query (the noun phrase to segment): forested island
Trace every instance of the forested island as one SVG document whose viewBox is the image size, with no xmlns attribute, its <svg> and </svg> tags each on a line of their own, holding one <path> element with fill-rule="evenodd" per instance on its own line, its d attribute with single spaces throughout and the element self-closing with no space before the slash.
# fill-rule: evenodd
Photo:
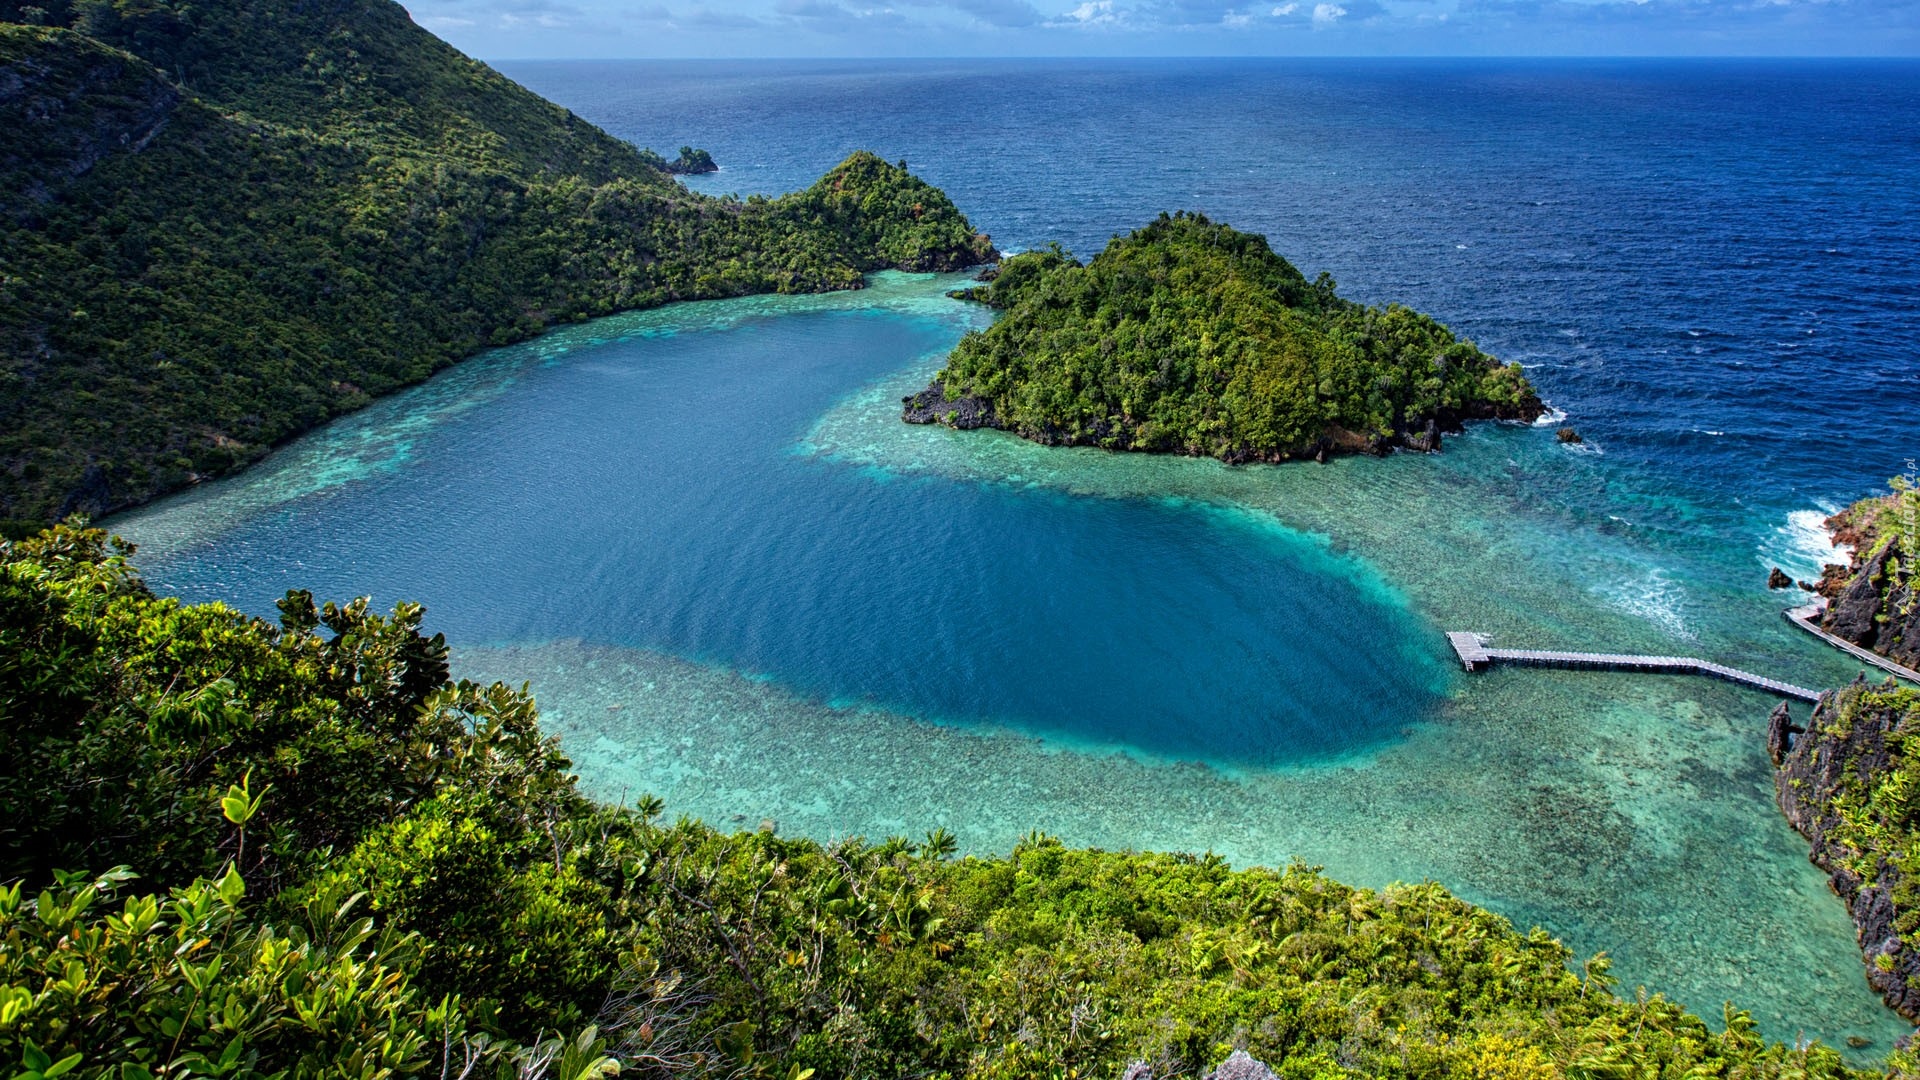
<svg viewBox="0 0 1920 1080">
<path fill-rule="evenodd" d="M 1876 686 L 1862 678 L 1824 697 L 1802 728 L 1784 704 L 1776 709 L 1769 724 L 1769 748 L 1775 764 L 1778 801 L 1789 820 L 1811 843 L 1811 859 L 1829 874 L 1831 886 L 1847 905 L 1857 927 L 1868 980 L 1890 1005 L 1909 1019 L 1920 1020 L 1920 794 L 1914 783 L 1916 760 L 1907 741 L 1920 731 L 1920 691 L 1888 679 Z M 1908 481 L 1896 480 L 1892 494 L 1862 500 L 1826 521 L 1835 543 L 1852 547 L 1847 564 L 1829 564 L 1817 589 L 1829 602 L 1820 622 L 1828 632 L 1910 667 L 1920 660 L 1920 603 L 1916 603 L 1912 574 L 1920 555 L 1920 494 Z"/>
<path fill-rule="evenodd" d="M 809 189 L 781 198 L 719 199 L 691 193 L 669 173 L 708 171 L 712 157 L 687 146 L 674 162 L 616 139 L 441 43 L 389 0 L 187 2 L 183 0 L 0 0 L 0 517 L 16 534 L 76 511 L 102 514 L 255 461 L 276 444 L 486 346 L 524 339 L 551 324 L 684 299 L 860 287 L 863 273 L 881 268 L 954 269 L 989 260 L 993 250 L 940 191 L 870 154 L 855 154 Z"/>
<path fill-rule="evenodd" d="M 217 605 L 186 606 L 148 591 L 121 546 L 97 531 L 64 527 L 0 547 L 0 1019 L 0 1053 L 26 1077 L 134 1080 L 159 1076 L 598 1077 L 1158 1077 L 1197 1076 L 1242 1049 L 1275 1071 L 1236 1058 L 1235 1078 L 1856 1078 L 1832 1048 L 1766 1043 L 1733 1005 L 1710 1025 L 1656 994 L 1616 995 L 1604 956 L 1579 961 L 1541 929 L 1525 933 L 1432 883 L 1353 889 L 1306 867 L 1232 869 L 1216 856 L 1080 851 L 1034 833 L 1003 857 L 957 857 L 953 834 L 819 842 L 668 819 L 656 799 L 615 807 L 585 799 L 525 690 L 449 682 L 448 647 L 411 604 L 385 614 L 289 592 L 277 627 Z M 1896 1051 L 1894 1076 L 1920 1064 Z"/>
<path fill-rule="evenodd" d="M 1198 215 L 1178 212 L 1119 238 L 1084 266 L 1056 247 L 1007 258 L 988 284 L 964 294 L 1002 310 L 994 326 L 963 338 L 927 390 L 905 399 L 903 418 L 910 422 L 1001 428 L 1042 443 L 1213 456 L 1230 462 L 1273 461 L 1393 449 L 1439 450 L 1441 436 L 1471 419 L 1535 420 L 1545 409 L 1518 365 L 1502 365 L 1434 320 L 1401 306 L 1371 307 L 1340 298 L 1329 275 L 1310 281 L 1260 238 Z"/>
</svg>

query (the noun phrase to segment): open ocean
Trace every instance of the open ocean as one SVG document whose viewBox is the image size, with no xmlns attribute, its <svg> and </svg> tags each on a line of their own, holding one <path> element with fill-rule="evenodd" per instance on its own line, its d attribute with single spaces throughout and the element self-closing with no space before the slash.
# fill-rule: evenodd
<svg viewBox="0 0 1920 1080">
<path fill-rule="evenodd" d="M 1329 270 L 1347 297 L 1426 311 L 1528 374 L 1586 443 L 1562 447 L 1549 426 L 1480 425 L 1436 455 L 1255 467 L 1034 446 L 1001 434 L 907 427 L 897 405 L 987 313 L 942 296 L 962 278 L 883 274 L 862 292 L 682 305 L 586 323 L 480 357 L 296 442 L 251 472 L 116 519 L 157 589 L 267 615 L 284 589 L 424 601 L 466 675 L 530 682 L 590 791 L 614 799 L 654 791 L 677 813 L 822 837 L 952 829 L 970 851 L 1004 850 L 1030 828 L 1099 847 L 1216 850 L 1242 865 L 1302 858 L 1359 885 L 1429 878 L 1565 941 L 1717 1022 L 1725 999 L 1752 1010 L 1771 1038 L 1821 1037 L 1865 1062 L 1907 1029 L 1865 986 L 1850 923 L 1772 803 L 1763 694 L 1697 678 L 1541 671 L 1458 672 L 1441 631 L 1478 629 L 1505 645 L 1695 654 L 1807 685 L 1837 685 L 1856 668 L 1782 622 L 1768 567 L 1811 578 L 1826 554 L 1818 519 L 1910 467 L 1920 439 L 1920 63 L 1844 61 L 1028 61 L 502 63 L 506 74 L 640 146 L 708 148 L 723 171 L 688 181 L 701 191 L 775 194 L 806 185 L 856 148 L 910 162 L 1009 252 L 1057 241 L 1084 256 L 1163 210 L 1192 209 L 1266 236 L 1308 276 Z"/>
</svg>

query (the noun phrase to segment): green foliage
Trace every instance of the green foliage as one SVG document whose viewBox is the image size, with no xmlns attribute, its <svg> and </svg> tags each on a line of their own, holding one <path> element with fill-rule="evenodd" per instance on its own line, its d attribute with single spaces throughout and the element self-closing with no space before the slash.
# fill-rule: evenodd
<svg viewBox="0 0 1920 1080">
<path fill-rule="evenodd" d="M 0 548 L 0 721 L 6 889 L 0 891 L 0 1057 L 39 1077 L 489 1075 L 590 1080 L 613 1073 L 720 1078 L 1118 1076 L 1129 1061 L 1149 1060 L 1162 1076 L 1195 1075 L 1242 1047 L 1290 1077 L 1528 1080 L 1847 1078 L 1833 1050 L 1764 1044 L 1747 1016 L 1728 1005 L 1721 1032 L 1658 996 L 1616 997 L 1604 956 L 1571 971 L 1569 950 L 1538 929 L 1526 934 L 1431 883 L 1354 890 L 1306 866 L 1233 870 L 1220 857 L 1078 851 L 1035 831 L 1005 857 L 956 859 L 952 834 L 826 845 L 765 831 L 725 835 L 695 821 L 662 822 L 656 798 L 618 809 L 582 800 L 523 692 L 448 683 L 443 643 L 421 634 L 418 608 L 402 605 L 391 619 L 289 593 L 278 626 L 151 596 L 115 544 L 96 531 L 62 528 Z M 1868 816 L 1910 812 L 1910 786 L 1887 789 Z M 83 864 L 122 867 L 97 877 L 62 872 Z M 133 873 L 172 891 L 132 891 Z"/>
<path fill-rule="evenodd" d="M 437 993 L 458 993 L 501 1006 L 506 1028 L 522 1031 L 578 1026 L 592 1019 L 605 999 L 624 959 L 621 943 L 609 926 L 616 893 L 580 869 L 590 847 L 569 842 L 577 831 L 572 818 L 544 822 L 538 831 L 500 820 L 492 806 L 464 812 L 449 798 L 427 803 L 409 816 L 376 829 L 351 855 L 335 861 L 298 894 L 367 893 L 371 912 L 384 924 L 423 934 L 430 943 L 418 972 L 421 983 Z"/>
<path fill-rule="evenodd" d="M 0 889 L 0 930 L 8 947 L 0 950 L 0 1053 L 26 1066 L 18 1080 L 49 1080 L 61 1076 L 131 1080 L 197 1075 L 246 1080 L 290 1075 L 361 1078 L 467 1075 L 591 1080 L 620 1071 L 591 1026 L 570 1039 L 555 1036 L 519 1045 L 467 1027 L 469 1010 L 458 998 L 423 996 L 411 977 L 423 943 L 419 937 L 376 928 L 374 920 L 358 913 L 360 896 L 318 891 L 281 927 L 257 920 L 242 903 L 246 886 L 231 867 L 218 880 L 200 879 L 167 895 L 120 895 L 132 875 L 121 868 L 90 882 L 82 875 L 63 875 L 36 897 L 26 898 L 19 883 Z"/>
<path fill-rule="evenodd" d="M 421 1073 L 447 1040 L 463 1035 L 458 1008 L 420 999 L 406 976 L 418 941 L 375 931 L 370 920 L 351 916 L 352 903 L 333 896 L 304 914 L 313 920 L 281 931 L 245 918 L 241 876 L 231 870 L 217 880 L 200 879 L 168 896 L 134 895 L 115 907 L 107 902 L 128 875 L 117 873 L 92 882 L 70 875 L 29 900 L 17 883 L 0 891 L 0 923 L 8 944 L 0 953 L 0 1051 L 44 1076 L 148 1078 L 160 1075 L 264 1076 L 290 1069 L 302 1075 L 374 1076 Z"/>
<path fill-rule="evenodd" d="M 1890 478 L 1889 485 L 1893 493 L 1881 499 L 1870 501 L 1874 509 L 1864 512 L 1858 505 L 1846 512 L 1871 518 L 1872 546 L 1889 545 L 1894 549 L 1885 578 L 1880 585 L 1884 609 L 1901 616 L 1909 615 L 1917 599 L 1911 583 L 1915 567 L 1920 565 L 1920 476 L 1909 462 L 1909 472 Z"/>
<path fill-rule="evenodd" d="M 1828 850 L 1841 854 L 1837 866 L 1869 888 L 1884 883 L 1890 887 L 1894 926 L 1906 950 L 1920 949 L 1920 691 L 1888 681 L 1877 689 L 1860 682 L 1836 691 L 1824 720 L 1817 714 L 1805 738 L 1814 739 L 1824 755 L 1841 755 L 1840 761 L 1822 762 L 1823 774 L 1834 779 L 1819 808 Z"/>
<path fill-rule="evenodd" d="M 740 201 L 695 195 L 674 181 L 658 155 L 637 151 L 433 39 L 390 0 L 252 0 L 214 5 L 171 0 L 75 0 L 31 24 L 0 21 L 0 84 L 17 85 L 0 104 L 0 518 L 45 522 L 76 510 L 101 513 L 251 462 L 285 439 L 486 346 L 521 340 L 552 324 L 675 300 L 859 287 L 864 272 L 885 267 L 949 268 L 981 261 L 992 250 L 940 191 L 869 154 L 856 154 L 810 189 L 781 199 Z M 0 18 L 25 18 L 24 9 L 7 3 Z"/>
<path fill-rule="evenodd" d="M 390 618 L 371 614 L 364 600 L 316 611 L 309 593 L 288 595 L 284 628 L 274 628 L 218 605 L 188 606 L 152 596 L 125 563 L 126 547 L 107 544 L 104 533 L 62 526 L 28 542 L 0 543 L 0 878 L 44 879 L 54 868 L 129 864 L 166 887 L 212 874 L 233 858 L 250 880 L 277 885 L 302 872 L 311 854 L 352 847 L 367 828 L 444 793 L 483 792 L 501 814 L 541 815 L 575 800 L 558 747 L 540 734 L 530 697 L 506 688 L 448 684 L 445 640 L 421 635 L 419 605 L 400 605 Z"/>
<path fill-rule="evenodd" d="M 1328 276 L 1310 282 L 1260 238 L 1184 213 L 1160 218 L 1125 238 L 1117 237 L 1085 267 L 1056 247 L 1006 259 L 992 285 L 974 294 L 1006 312 L 993 327 L 964 338 L 936 379 L 949 401 L 967 395 L 992 403 L 1000 425 L 1039 441 L 1211 455 L 1231 460 L 1274 460 L 1322 450 L 1382 449 L 1393 438 L 1484 417 L 1533 418 L 1541 407 L 1517 365 L 1502 366 L 1431 319 L 1397 305 L 1375 309 L 1339 299 Z"/>
</svg>

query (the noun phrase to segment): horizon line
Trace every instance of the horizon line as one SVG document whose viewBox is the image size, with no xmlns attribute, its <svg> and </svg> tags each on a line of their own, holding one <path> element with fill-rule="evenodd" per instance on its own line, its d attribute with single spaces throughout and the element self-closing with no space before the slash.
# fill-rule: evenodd
<svg viewBox="0 0 1920 1080">
<path fill-rule="evenodd" d="M 897 54 L 828 56 L 743 54 L 698 56 L 645 55 L 621 56 L 494 56 L 468 54 L 484 62 L 696 62 L 761 61 L 834 63 L 904 61 L 943 61 L 966 62 L 1017 60 L 1084 62 L 1148 60 L 1178 62 L 1211 61 L 1387 61 L 1424 60 L 1500 62 L 1537 61 L 1721 61 L 1866 61 L 1920 64 L 1920 54 L 1783 53 L 1707 53 L 1685 54 L 1559 53 L 1461 54 L 1457 53 L 1247 54 L 936 54 L 904 53 Z"/>
</svg>

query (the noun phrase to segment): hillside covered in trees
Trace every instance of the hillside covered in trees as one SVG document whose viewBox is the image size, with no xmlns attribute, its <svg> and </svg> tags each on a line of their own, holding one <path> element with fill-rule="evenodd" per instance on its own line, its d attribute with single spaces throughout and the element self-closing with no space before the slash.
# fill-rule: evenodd
<svg viewBox="0 0 1920 1080">
<path fill-rule="evenodd" d="M 680 299 L 858 287 L 866 270 L 956 268 L 988 259 L 991 249 L 940 191 L 869 154 L 856 154 L 808 190 L 778 199 L 727 200 L 692 194 L 668 173 L 710 168 L 708 156 L 687 146 L 673 162 L 619 141 L 461 54 L 416 26 L 393 0 L 0 0 L 0 521 L 43 522 L 76 511 L 103 513 L 253 461 L 278 442 L 486 346 L 525 338 L 549 324 Z"/>
<path fill-rule="evenodd" d="M 1290 1078 L 1838 1078 L 1854 1076 L 1831 1048 L 1766 1044 L 1732 1005 L 1712 1027 L 1657 995 L 1615 996 L 1604 957 L 1580 963 L 1544 931 L 1522 932 L 1430 883 L 1354 890 L 1307 867 L 1231 869 L 1215 856 L 1078 851 L 1035 833 L 1004 857 L 959 857 L 951 834 L 821 843 L 766 831 L 726 834 L 691 820 L 666 821 L 655 799 L 615 808 L 584 799 L 525 690 L 448 682 L 448 648 L 410 604 L 385 615 L 290 592 L 277 625 L 152 595 L 105 534 L 63 527 L 0 550 L 0 1056 L 37 1077 L 483 1076 L 816 1077 L 1115 1077 L 1143 1061 L 1155 1077 L 1197 1076 L 1238 1047 Z"/>
<path fill-rule="evenodd" d="M 1003 428 L 1039 442 L 1214 456 L 1234 462 L 1410 448 L 1436 451 L 1442 434 L 1473 418 L 1535 419 L 1544 409 L 1518 365 L 1501 365 L 1427 316 L 1399 306 L 1369 307 L 1339 298 L 1328 275 L 1311 282 L 1259 237 L 1186 213 L 1162 217 L 1125 237 L 1117 237 L 1084 267 L 1058 248 L 1009 257 L 988 286 L 966 293 L 1005 312 L 992 327 L 963 339 L 929 389 L 906 400 L 905 420 Z"/>
</svg>

